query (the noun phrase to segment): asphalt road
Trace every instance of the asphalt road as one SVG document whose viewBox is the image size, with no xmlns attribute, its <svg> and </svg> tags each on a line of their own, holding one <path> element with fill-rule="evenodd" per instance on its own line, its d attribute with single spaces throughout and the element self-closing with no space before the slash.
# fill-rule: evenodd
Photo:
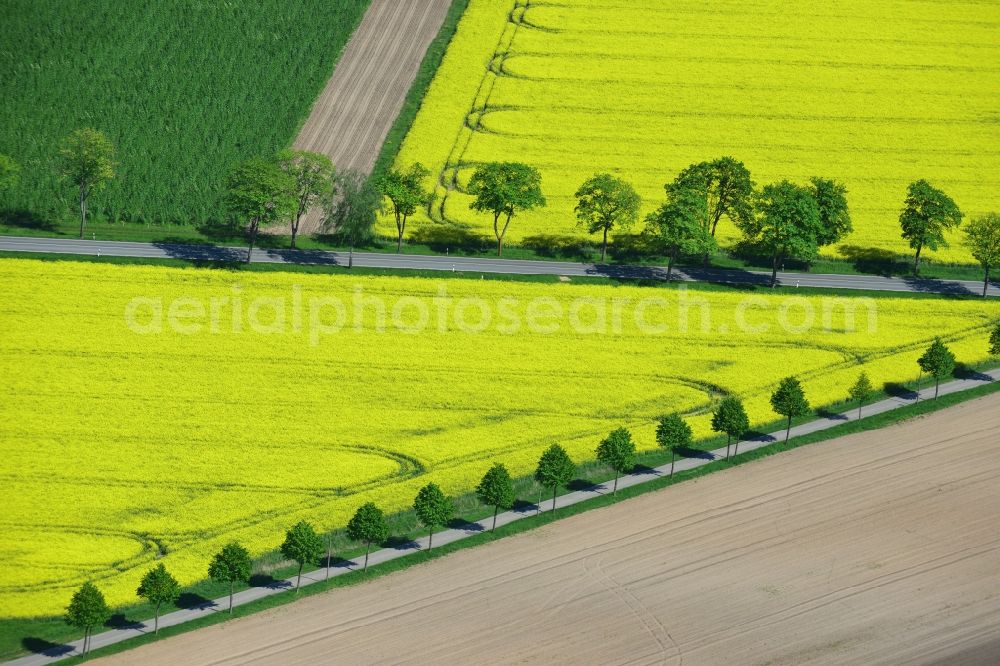
<svg viewBox="0 0 1000 666">
<path fill-rule="evenodd" d="M 161 628 L 182 624 L 217 612 L 228 612 L 229 596 L 202 603 L 197 607 L 165 613 L 158 621 Z M 8 666 L 39 666 L 80 654 L 82 639 L 63 645 L 55 645 L 39 653 L 32 654 L 7 662 Z M 127 623 L 127 627 L 94 634 L 91 646 L 96 649 L 143 635 L 152 630 L 152 618 L 141 622 Z M 867 417 L 933 398 L 935 389 L 931 386 L 918 392 L 911 391 L 864 407 L 863 417 Z M 789 436 L 795 437 L 828 429 L 858 419 L 858 410 L 853 408 L 841 414 L 834 414 L 792 427 Z M 369 559 L 369 566 L 411 555 L 428 547 L 428 536 L 422 536 L 410 542 L 372 552 Z M 295 585 L 295 577 L 240 591 L 234 595 L 234 606 L 241 605 L 288 590 Z M 435 533 L 434 546 L 440 546 L 467 538 L 491 528 L 491 518 Z M 359 569 L 364 558 L 354 561 L 338 560 L 331 566 L 302 574 L 302 586 L 309 585 Z M 940 385 L 940 395 L 959 392 L 1000 380 L 1000 367 L 989 372 L 975 374 L 969 378 L 954 380 Z M 544 511 L 551 511 L 553 503 L 550 495 L 538 504 L 498 514 L 496 525 L 502 526 Z M 556 500 L 557 507 L 572 505 L 613 491 L 609 482 L 561 495 Z M 624 475 L 617 481 L 618 488 L 625 488 L 645 483 L 670 473 L 670 464 L 652 469 L 646 469 Z M 676 461 L 675 472 L 700 467 L 727 455 L 726 446 L 691 458 L 682 458 Z M 760 448 L 784 439 L 786 431 L 782 430 L 737 443 L 732 454 Z"/>
<path fill-rule="evenodd" d="M 608 277 L 623 279 L 665 279 L 666 272 L 664 268 L 624 265 L 603 265 L 571 262 L 454 257 L 437 255 L 404 255 L 356 252 L 353 256 L 353 265 L 360 267 L 414 270 L 452 271 L 474 273 Z M 26 252 L 164 259 L 170 258 L 197 261 L 242 261 L 246 254 L 245 248 L 172 244 L 0 236 L 0 250 Z M 783 286 L 948 294 L 982 295 L 982 282 L 915 278 L 895 278 L 867 275 L 847 275 L 780 272 L 778 281 Z M 348 254 L 343 252 L 264 249 L 258 248 L 253 251 L 253 262 L 348 266 Z M 771 273 L 741 270 L 684 268 L 674 271 L 673 279 L 731 284 L 769 284 Z M 990 297 L 1000 296 L 1000 283 L 992 282 L 989 292 Z"/>
</svg>

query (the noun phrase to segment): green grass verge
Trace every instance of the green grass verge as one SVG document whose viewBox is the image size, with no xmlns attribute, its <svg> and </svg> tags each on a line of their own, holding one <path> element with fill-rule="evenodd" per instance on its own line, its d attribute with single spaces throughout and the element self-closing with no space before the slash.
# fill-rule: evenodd
<svg viewBox="0 0 1000 666">
<path fill-rule="evenodd" d="M 234 609 L 233 617 L 241 617 L 335 588 L 352 585 L 395 572 L 462 549 L 476 547 L 504 537 L 538 528 L 559 519 L 616 503 L 681 482 L 806 445 L 884 427 L 947 408 L 963 402 L 1000 392 L 1000 381 L 965 391 L 910 405 L 882 414 L 838 425 L 826 430 L 780 442 L 734 456 L 729 461 L 719 460 L 691 470 L 676 473 L 673 478 L 657 477 L 647 483 L 620 490 L 616 496 L 603 495 L 556 511 L 528 517 L 497 529 L 496 533 L 481 533 L 455 543 L 436 548 L 430 553 L 420 553 L 371 567 L 367 573 L 353 572 L 304 588 L 297 594 L 291 591 L 275 595 Z M 9 659 L 32 650 L 39 651 L 80 637 L 57 618 L 10 620 L 0 621 L 0 658 Z M 216 613 L 190 623 L 163 629 L 158 637 L 149 635 L 94 651 L 93 657 L 118 653 L 146 643 L 225 621 L 230 617 L 224 613 Z M 464 520 L 478 521 L 491 514 L 469 495 L 456 498 L 457 507 Z M 612 478 L 607 469 L 598 463 L 580 465 L 577 483 L 601 483 Z M 411 512 L 391 516 L 394 534 L 405 533 L 407 538 L 421 533 Z M 192 599 L 222 597 L 226 591 L 224 587 L 207 581 L 185 589 Z M 148 618 L 153 613 L 149 605 L 135 605 L 118 611 L 117 622 Z M 518 496 L 534 502 L 540 490 L 529 477 L 516 480 Z M 637 464 L 653 467 L 669 462 L 669 454 L 662 451 L 650 451 L 639 456 Z M 334 534 L 334 549 L 340 557 L 351 558 L 362 552 L 354 548 L 337 548 L 338 544 L 346 544 L 346 537 L 339 531 Z M 294 574 L 294 567 L 275 566 L 271 574 L 276 579 Z M 718 439 L 702 442 L 701 448 L 711 448 L 718 445 Z M 270 558 L 276 561 L 276 554 L 258 560 L 258 568 Z M 80 663 L 84 659 L 78 657 L 67 660 L 67 664 Z"/>
</svg>

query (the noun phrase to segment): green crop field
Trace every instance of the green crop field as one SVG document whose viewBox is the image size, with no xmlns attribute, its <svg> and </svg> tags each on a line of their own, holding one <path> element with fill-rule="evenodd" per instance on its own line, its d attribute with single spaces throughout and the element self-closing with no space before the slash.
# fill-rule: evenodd
<svg viewBox="0 0 1000 666">
<path fill-rule="evenodd" d="M 662 0 L 565 0 L 555 3 L 520 0 L 473 0 L 401 152 L 399 163 L 423 162 L 457 191 L 438 185 L 431 218 L 475 234 L 490 235 L 486 217 L 468 211 L 469 198 L 460 191 L 475 165 L 484 161 L 523 160 L 540 169 L 549 207 L 514 220 L 510 235 L 514 242 L 541 243 L 584 233 L 574 225 L 572 194 L 583 180 L 597 171 L 611 171 L 633 181 L 651 210 L 662 197 L 662 185 L 689 164 L 730 154 L 745 162 L 759 185 L 786 178 L 803 184 L 811 175 L 834 178 L 847 184 L 856 232 L 828 253 L 850 257 L 875 249 L 890 253 L 909 252 L 899 235 L 898 217 L 908 182 L 924 177 L 951 195 L 968 216 L 999 208 L 1000 182 L 1000 3 L 850 0 L 833 4 L 816 1 L 666 2 Z M 971 262 L 958 233 L 951 235 L 951 248 L 929 255 L 941 261 Z M 412 226 L 416 239 L 433 233 L 426 217 Z M 735 240 L 736 228 L 725 220 L 720 232 L 725 243 Z"/>
<path fill-rule="evenodd" d="M 201 223 L 220 217 L 220 191 L 228 168 L 236 161 L 289 146 L 334 67 L 335 62 L 369 0 L 303 0 L 289 3 L 282 0 L 168 0 L 152 3 L 129 0 L 6 0 L 0 23 L 0 152 L 13 156 L 24 168 L 20 185 L 0 198 L 0 209 L 49 222 L 71 212 L 72 193 L 58 183 L 55 164 L 60 140 L 76 128 L 90 126 L 107 133 L 117 147 L 118 174 L 105 191 L 92 198 L 92 209 L 100 219 Z"/>
</svg>

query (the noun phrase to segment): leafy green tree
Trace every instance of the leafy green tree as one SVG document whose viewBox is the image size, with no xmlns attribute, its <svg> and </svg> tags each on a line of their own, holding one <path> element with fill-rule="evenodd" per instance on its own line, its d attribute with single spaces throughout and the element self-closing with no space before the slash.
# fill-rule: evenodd
<svg viewBox="0 0 1000 666">
<path fill-rule="evenodd" d="M 389 528 L 383 511 L 371 501 L 360 506 L 348 523 L 347 528 L 347 533 L 350 539 L 367 544 L 363 571 L 367 570 L 370 549 L 373 543 L 383 543 L 389 535 Z"/>
<path fill-rule="evenodd" d="M 301 218 L 312 208 L 330 197 L 334 175 L 334 167 L 329 157 L 315 152 L 287 149 L 277 154 L 279 168 L 295 180 L 296 209 L 291 218 L 291 247 L 296 249 L 296 241 L 299 230 Z"/>
<path fill-rule="evenodd" d="M 738 452 L 738 444 L 744 433 L 748 431 L 750 426 L 748 417 L 741 400 L 734 396 L 725 396 L 720 402 L 712 416 L 711 425 L 713 431 L 727 434 L 727 451 L 726 460 L 730 458 L 730 446 L 734 437 L 737 442 L 737 454 Z"/>
<path fill-rule="evenodd" d="M 12 157 L 4 154 L 0 154 L 0 192 L 13 187 L 19 182 L 21 167 Z"/>
<path fill-rule="evenodd" d="M 775 412 L 787 418 L 785 442 L 789 440 L 792 418 L 805 415 L 810 409 L 809 403 L 799 380 L 794 377 L 788 377 L 781 380 L 778 387 L 769 400 Z"/>
<path fill-rule="evenodd" d="M 862 408 L 875 394 L 874 388 L 867 374 L 862 372 L 853 386 L 849 389 L 849 398 L 852 402 L 856 402 L 858 406 L 858 420 L 862 415 Z"/>
<path fill-rule="evenodd" d="M 933 187 L 925 180 L 919 180 L 909 184 L 903 210 L 899 219 L 903 237 L 915 251 L 914 268 L 914 275 L 918 275 L 921 253 L 924 247 L 935 250 L 941 247 L 949 247 L 945 237 L 945 231 L 958 227 L 964 216 L 954 201 L 942 191 Z"/>
<path fill-rule="evenodd" d="M 493 520 L 491 531 L 495 531 L 497 514 L 500 508 L 511 509 L 515 500 L 515 494 L 512 480 L 506 467 L 500 463 L 496 463 L 489 469 L 480 482 L 476 489 L 476 493 L 479 500 L 483 504 L 494 508 Z"/>
<path fill-rule="evenodd" d="M 80 238 L 83 238 L 86 221 L 89 197 L 95 191 L 99 190 L 109 180 L 114 177 L 114 146 L 105 134 L 92 128 L 85 128 L 74 131 L 63 141 L 60 151 L 60 176 L 77 188 L 77 195 L 80 213 Z"/>
<path fill-rule="evenodd" d="M 918 360 L 918 364 L 922 371 L 931 375 L 935 380 L 935 398 L 938 398 L 940 380 L 953 374 L 955 367 L 955 356 L 940 338 L 936 338 L 930 346 Z"/>
<path fill-rule="evenodd" d="M 993 212 L 974 219 L 965 228 L 967 245 L 975 259 L 980 262 L 984 270 L 983 298 L 988 295 L 991 268 L 1000 262 L 1000 214 Z"/>
<path fill-rule="evenodd" d="M 846 196 L 847 192 L 846 186 L 829 179 L 814 177 L 810 179 L 812 194 L 817 203 L 819 211 L 819 225 L 817 231 L 817 244 L 822 247 L 838 242 L 851 233 L 853 227 Z"/>
<path fill-rule="evenodd" d="M 706 206 L 705 229 L 714 239 L 718 223 L 725 214 L 737 227 L 749 223 L 753 218 L 752 199 L 754 187 L 749 171 L 743 163 L 731 157 L 727 156 L 712 161 L 693 164 L 683 170 L 675 180 L 675 184 L 702 192 Z"/>
<path fill-rule="evenodd" d="M 137 590 L 137 595 L 155 606 L 154 621 L 154 634 L 158 634 L 158 617 L 162 603 L 172 603 L 178 598 L 180 591 L 179 583 L 167 570 L 161 562 L 159 565 L 149 570 L 143 577 Z"/>
<path fill-rule="evenodd" d="M 502 256 L 503 244 L 505 236 L 512 218 L 517 211 L 525 211 L 544 206 L 546 202 L 541 190 L 541 176 L 537 169 L 526 164 L 514 162 L 495 162 L 481 165 L 473 172 L 468 185 L 468 192 L 475 197 L 469 208 L 478 212 L 488 212 L 493 214 L 493 227 L 497 242 L 498 256 Z M 503 216 L 504 222 L 501 227 L 500 221 Z"/>
<path fill-rule="evenodd" d="M 358 171 L 346 170 L 335 174 L 333 196 L 327 200 L 326 213 L 322 226 L 323 231 L 336 233 L 349 247 L 349 268 L 353 267 L 353 248 L 368 241 L 373 237 L 378 214 L 381 210 L 383 197 L 375 180 Z"/>
<path fill-rule="evenodd" d="M 993 356 L 1000 357 L 1000 321 L 998 323 L 992 332 L 989 339 L 990 345 L 990 354 Z"/>
<path fill-rule="evenodd" d="M 671 454 L 671 464 L 670 477 L 674 472 L 674 466 L 676 454 L 679 449 L 690 447 L 693 440 L 693 433 L 691 428 L 678 413 L 660 417 L 656 431 L 656 440 L 659 445 L 669 450 Z"/>
<path fill-rule="evenodd" d="M 232 614 L 233 604 L 234 586 L 236 582 L 248 583 L 252 572 L 252 566 L 250 554 L 243 546 L 236 542 L 231 542 L 213 557 L 208 570 L 209 577 L 216 582 L 229 584 L 229 613 Z"/>
<path fill-rule="evenodd" d="M 537 482 L 543 487 L 552 488 L 552 510 L 556 509 L 556 494 L 559 486 L 564 486 L 572 480 L 577 469 L 564 448 L 557 444 L 552 444 L 540 457 L 534 476 Z"/>
<path fill-rule="evenodd" d="M 282 170 L 277 163 L 262 158 L 256 157 L 236 165 L 229 174 L 226 182 L 227 192 L 225 198 L 226 204 L 230 212 L 249 226 L 250 240 L 245 263 L 250 263 L 253 249 L 259 228 L 292 216 L 297 209 L 296 182 L 292 175 Z"/>
<path fill-rule="evenodd" d="M 84 641 L 82 653 L 87 654 L 90 648 L 90 641 L 93 628 L 102 626 L 111 616 L 111 612 L 107 605 L 103 595 L 97 587 L 91 582 L 86 582 L 75 592 L 67 609 L 65 619 L 66 623 L 73 627 L 84 631 Z"/>
<path fill-rule="evenodd" d="M 389 200 L 397 228 L 397 253 L 401 252 L 401 247 L 408 218 L 429 201 L 430 195 L 423 183 L 430 174 L 429 170 L 419 163 L 415 163 L 408 169 L 404 171 L 392 169 L 377 178 L 377 185 L 382 195 Z"/>
<path fill-rule="evenodd" d="M 716 243 L 709 231 L 707 207 L 704 192 L 700 192 L 684 181 L 666 185 L 668 200 L 646 218 L 646 230 L 667 257 L 668 261 L 666 280 L 671 280 L 673 267 L 680 255 L 694 255 L 709 256 L 716 248 Z"/>
<path fill-rule="evenodd" d="M 290 530 L 286 531 L 286 537 L 280 549 L 283 556 L 299 564 L 296 586 L 296 590 L 300 588 L 302 570 L 305 564 L 319 560 L 322 556 L 324 551 L 323 541 L 311 524 L 305 521 L 300 521 Z"/>
<path fill-rule="evenodd" d="M 617 428 L 601 441 L 596 450 L 596 459 L 612 468 L 615 472 L 613 494 L 616 494 L 618 479 L 621 474 L 631 472 L 635 465 L 636 448 L 629 431 L 625 428 Z"/>
<path fill-rule="evenodd" d="M 432 548 L 433 531 L 436 526 L 445 526 L 453 516 L 455 509 L 452 500 L 444 494 L 440 487 L 433 483 L 429 483 L 419 490 L 414 502 L 414 509 L 420 521 L 429 531 L 428 553 Z"/>
<path fill-rule="evenodd" d="M 586 180 L 575 193 L 578 202 L 575 208 L 578 224 L 585 226 L 589 234 L 603 232 L 601 262 L 605 262 L 608 242 L 608 234 L 613 228 L 627 229 L 637 220 L 641 199 L 631 184 L 624 180 L 607 173 L 599 173 Z"/>
<path fill-rule="evenodd" d="M 741 227 L 746 240 L 770 255 L 772 260 L 771 287 L 776 286 L 778 269 L 788 257 L 809 260 L 815 257 L 818 251 L 818 236 L 820 225 L 820 210 L 811 190 L 785 181 L 764 187 L 755 198 L 756 215 L 749 221 L 743 223 Z"/>
</svg>

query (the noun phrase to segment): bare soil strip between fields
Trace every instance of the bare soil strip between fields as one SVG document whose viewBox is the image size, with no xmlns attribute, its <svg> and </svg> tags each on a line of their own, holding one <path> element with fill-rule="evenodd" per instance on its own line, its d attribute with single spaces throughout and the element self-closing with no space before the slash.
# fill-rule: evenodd
<svg viewBox="0 0 1000 666">
<path fill-rule="evenodd" d="M 159 620 L 161 628 L 178 625 L 215 613 L 228 611 L 227 597 L 214 600 L 196 608 L 177 611 L 163 615 Z M 35 666 L 46 664 L 78 654 L 82 641 L 77 641 L 37 654 L 30 655 L 8 662 L 12 666 Z M 893 397 L 865 407 L 864 417 L 877 415 L 932 398 L 935 390 L 931 387 L 902 397 Z M 790 436 L 795 437 L 822 431 L 858 419 L 857 409 L 843 412 L 793 427 Z M 152 618 L 130 628 L 113 630 L 92 636 L 92 647 L 96 649 L 146 634 L 152 629 Z M 427 547 L 427 537 L 421 537 L 409 543 L 372 552 L 368 561 L 372 566 L 420 552 Z M 233 605 L 240 606 L 262 598 L 285 592 L 293 587 L 296 579 L 290 578 L 262 587 L 255 587 L 236 593 Z M 940 385 L 940 395 L 948 395 L 1000 380 L 1000 367 L 991 371 L 977 374 L 974 378 L 956 380 Z M 303 574 L 302 585 L 306 586 L 359 569 L 359 562 L 340 561 L 328 568 L 322 568 Z M 479 534 L 490 527 L 489 519 L 463 527 L 435 533 L 434 543 L 441 546 Z M 559 496 L 556 504 L 560 507 L 576 504 L 612 492 L 608 485 L 601 485 Z M 642 484 L 670 473 L 670 465 L 621 476 L 617 486 L 622 489 Z M 551 500 L 541 502 L 541 507 L 531 506 L 498 514 L 496 526 L 502 526 L 533 515 L 553 510 Z M 703 466 L 726 456 L 726 447 L 707 452 L 703 457 L 681 459 L 676 462 L 675 471 L 683 471 Z M 785 431 L 780 431 L 738 443 L 738 450 L 744 452 L 764 447 L 784 439 Z"/>
<path fill-rule="evenodd" d="M 303 126 L 294 144 L 294 148 L 317 152 L 329 156 L 338 170 L 351 169 L 368 173 L 374 165 L 386 137 L 400 111 L 427 49 L 439 32 L 452 0 L 372 0 L 370 7 L 346 47 L 335 70 Z M 303 221 L 301 234 L 308 235 L 318 231 L 319 215 L 313 214 Z"/>
</svg>

